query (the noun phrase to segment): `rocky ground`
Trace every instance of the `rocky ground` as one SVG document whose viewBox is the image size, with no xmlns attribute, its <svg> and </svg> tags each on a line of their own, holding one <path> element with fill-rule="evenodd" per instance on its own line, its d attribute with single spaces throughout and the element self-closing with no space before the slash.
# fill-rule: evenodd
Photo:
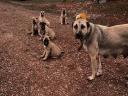
<svg viewBox="0 0 128 96">
<path fill-rule="evenodd" d="M 31 17 L 39 15 L 39 11 L 35 10 L 30 10 L 20 6 L 20 7 L 5 3 L 0 2 L 0 96 L 128 96 L 128 88 L 126 75 L 128 74 L 128 59 L 124 59 L 120 57 L 115 60 L 113 58 L 105 59 L 102 58 L 103 70 L 103 76 L 97 78 L 93 81 L 88 81 L 87 78 L 91 73 L 90 64 L 90 60 L 87 53 L 82 49 L 79 53 L 77 50 L 79 43 L 74 38 L 72 30 L 71 25 L 63 25 L 65 26 L 60 25 L 58 19 L 60 15 L 49 13 L 48 12 L 47 17 L 51 23 L 52 27 L 56 31 L 57 39 L 53 41 L 61 46 L 65 52 L 64 56 L 59 59 L 49 59 L 48 61 L 44 61 L 40 58 L 39 58 L 43 51 L 43 47 L 41 42 L 37 36 L 32 37 L 28 34 L 31 30 Z M 127 22 L 126 20 L 119 23 L 123 23 Z"/>
</svg>

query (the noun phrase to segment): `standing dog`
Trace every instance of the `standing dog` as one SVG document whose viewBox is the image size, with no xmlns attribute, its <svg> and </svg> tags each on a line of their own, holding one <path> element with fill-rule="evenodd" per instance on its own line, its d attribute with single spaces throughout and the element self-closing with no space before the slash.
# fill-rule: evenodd
<svg viewBox="0 0 128 96">
<path fill-rule="evenodd" d="M 63 25 L 68 24 L 67 19 L 68 18 L 67 15 L 66 9 L 62 9 L 60 19 L 60 23 Z"/>
<path fill-rule="evenodd" d="M 45 13 L 46 12 L 42 11 L 41 10 L 40 15 L 38 19 L 39 23 L 38 24 L 38 32 L 41 37 L 42 37 L 42 34 L 40 33 L 43 33 L 42 27 L 42 23 L 44 23 L 48 26 L 50 26 L 50 22 L 46 19 L 45 14 Z"/>
<path fill-rule="evenodd" d="M 38 34 L 38 18 L 33 17 L 32 20 L 32 32 L 31 36 L 36 35 L 34 34 Z"/>
<path fill-rule="evenodd" d="M 61 49 L 54 43 L 50 40 L 49 36 L 45 36 L 43 39 L 44 51 L 42 56 L 41 54 L 41 58 L 43 58 L 43 60 L 47 60 L 49 57 L 56 58 L 61 56 L 63 52 L 64 53 L 65 52 L 61 51 Z"/>
<path fill-rule="evenodd" d="M 124 58 L 128 56 L 128 24 L 117 25 L 109 27 L 107 27 L 100 25 L 96 25 L 87 21 L 88 20 L 80 19 L 81 20 L 76 20 L 73 25 L 73 31 L 75 35 L 76 38 L 79 39 L 81 38 L 86 41 L 86 44 L 89 56 L 91 60 L 92 75 L 87 79 L 92 80 L 94 79 L 96 75 L 98 76 L 102 74 L 102 67 L 100 59 L 100 55 L 107 57 L 111 56 L 115 58 L 119 55 L 123 55 L 124 57 Z M 97 64 L 97 60 L 98 62 L 98 67 Z M 97 59 L 98 57 L 98 61 Z"/>
</svg>

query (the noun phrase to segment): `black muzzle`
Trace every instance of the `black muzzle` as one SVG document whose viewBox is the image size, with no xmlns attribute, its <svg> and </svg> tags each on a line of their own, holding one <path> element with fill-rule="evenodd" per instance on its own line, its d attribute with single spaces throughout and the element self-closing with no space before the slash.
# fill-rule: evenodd
<svg viewBox="0 0 128 96">
<path fill-rule="evenodd" d="M 78 39 L 82 39 L 83 37 L 82 32 L 79 32 L 75 34 L 75 38 Z"/>
</svg>

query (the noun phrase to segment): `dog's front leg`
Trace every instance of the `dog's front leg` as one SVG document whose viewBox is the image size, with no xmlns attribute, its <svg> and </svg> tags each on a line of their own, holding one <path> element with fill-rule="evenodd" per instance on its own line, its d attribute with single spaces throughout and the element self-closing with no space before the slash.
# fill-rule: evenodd
<svg viewBox="0 0 128 96">
<path fill-rule="evenodd" d="M 38 27 L 39 25 L 38 30 L 38 35 L 40 36 L 40 40 L 42 38 L 41 31 L 41 25 L 39 23 Z"/>
<path fill-rule="evenodd" d="M 90 80 L 96 79 L 95 78 L 95 77 L 97 70 L 97 63 L 96 56 L 90 56 L 91 58 L 91 63 L 92 75 L 87 78 Z"/>
<path fill-rule="evenodd" d="M 68 19 L 66 15 L 65 20 L 65 24 L 68 24 Z"/>
<path fill-rule="evenodd" d="M 43 61 L 47 60 L 48 56 L 49 58 L 50 53 L 50 49 L 48 50 L 46 50 L 45 57 L 44 55 Z"/>
<path fill-rule="evenodd" d="M 34 25 L 32 25 L 32 31 L 31 36 L 34 36 Z"/>
<path fill-rule="evenodd" d="M 62 17 L 60 15 L 59 22 L 61 25 L 62 23 Z"/>
<path fill-rule="evenodd" d="M 99 76 L 103 75 L 102 74 L 102 66 L 100 58 L 100 56 L 98 56 L 98 67 L 96 75 Z"/>
<path fill-rule="evenodd" d="M 44 57 L 46 53 L 46 51 L 44 51 L 42 55 L 39 57 L 43 58 L 44 58 Z"/>
<path fill-rule="evenodd" d="M 97 47 L 96 49 L 93 45 L 92 47 L 90 47 L 88 51 L 91 61 L 91 63 L 92 75 L 87 78 L 90 80 L 96 79 L 95 78 L 97 70 L 97 58 L 96 58 L 98 54 L 98 52 Z"/>
<path fill-rule="evenodd" d="M 60 18 L 61 21 L 60 21 L 63 26 L 63 17 Z"/>
</svg>

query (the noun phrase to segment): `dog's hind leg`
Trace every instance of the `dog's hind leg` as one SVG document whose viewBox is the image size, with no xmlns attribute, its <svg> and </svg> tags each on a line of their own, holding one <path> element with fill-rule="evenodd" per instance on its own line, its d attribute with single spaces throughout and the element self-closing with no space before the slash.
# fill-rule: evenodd
<svg viewBox="0 0 128 96">
<path fill-rule="evenodd" d="M 102 66 L 100 56 L 98 56 L 98 66 L 96 75 L 99 76 L 103 75 L 102 74 Z"/>
<path fill-rule="evenodd" d="M 44 58 L 44 57 L 46 53 L 45 50 L 42 55 L 39 57 L 43 58 Z"/>
</svg>

